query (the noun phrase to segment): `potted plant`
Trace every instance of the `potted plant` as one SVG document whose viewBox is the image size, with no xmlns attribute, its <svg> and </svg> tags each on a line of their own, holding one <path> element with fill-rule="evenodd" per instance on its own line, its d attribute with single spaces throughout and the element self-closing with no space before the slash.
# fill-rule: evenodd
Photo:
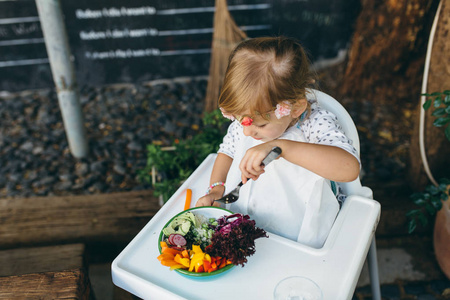
<svg viewBox="0 0 450 300">
<path fill-rule="evenodd" d="M 437 261 L 446 276 L 450 279 L 450 183 L 450 179 L 446 178 L 441 178 L 438 182 L 427 186 L 423 192 L 415 193 L 410 196 L 417 208 L 412 210 L 407 213 L 409 219 L 408 228 L 410 234 L 416 229 L 418 224 L 425 226 L 429 223 L 429 218 L 435 216 L 435 221 L 433 235 L 433 244 Z M 423 94 L 428 98 L 422 107 L 426 110 L 433 106 L 434 110 L 432 116 L 436 117 L 433 125 L 437 127 L 444 127 L 444 134 L 450 142 L 450 89 L 443 92 L 437 92 L 430 94 Z"/>
</svg>

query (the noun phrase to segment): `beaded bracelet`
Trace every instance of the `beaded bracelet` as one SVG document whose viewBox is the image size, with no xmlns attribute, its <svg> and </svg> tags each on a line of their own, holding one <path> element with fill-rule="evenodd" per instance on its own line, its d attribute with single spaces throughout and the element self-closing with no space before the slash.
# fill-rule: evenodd
<svg viewBox="0 0 450 300">
<path fill-rule="evenodd" d="M 216 182 L 214 183 L 210 186 L 209 186 L 207 190 L 206 195 L 210 194 L 211 191 L 214 187 L 219 186 L 224 186 L 225 188 L 225 183 L 223 182 Z"/>
</svg>

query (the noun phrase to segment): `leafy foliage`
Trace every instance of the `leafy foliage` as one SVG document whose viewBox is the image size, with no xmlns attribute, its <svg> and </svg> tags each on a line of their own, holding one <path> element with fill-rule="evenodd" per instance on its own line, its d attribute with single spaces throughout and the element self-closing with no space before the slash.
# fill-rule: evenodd
<svg viewBox="0 0 450 300">
<path fill-rule="evenodd" d="M 212 256 L 224 256 L 235 265 L 240 265 L 243 267 L 247 261 L 247 257 L 253 255 L 255 252 L 255 240 L 264 237 L 268 237 L 264 230 L 255 226 L 255 221 L 250 219 L 249 215 L 237 214 L 232 214 L 234 215 L 225 216 L 217 220 L 219 224 L 215 230 L 216 230 L 211 239 L 211 244 L 204 250 Z"/>
<path fill-rule="evenodd" d="M 450 90 L 446 90 L 443 92 L 436 92 L 429 94 L 423 94 L 423 96 L 430 97 L 426 101 L 423 106 L 424 109 L 427 110 L 432 106 L 434 107 L 434 111 L 432 112 L 432 116 L 437 117 L 433 123 L 434 126 L 439 127 L 445 127 L 444 133 L 446 137 L 450 142 Z"/>
<path fill-rule="evenodd" d="M 168 151 L 159 145 L 151 144 L 147 146 L 147 163 L 145 168 L 139 171 L 139 179 L 148 183 L 152 183 L 152 168 L 154 167 L 157 172 L 157 181 L 153 186 L 156 197 L 162 195 L 165 203 L 169 199 L 180 186 L 209 154 L 217 151 L 225 133 L 226 125 L 230 122 L 222 116 L 218 109 L 210 113 L 206 113 L 203 118 L 203 125 L 201 131 L 190 139 L 181 141 L 175 140 L 173 143 L 173 151 Z"/>
<path fill-rule="evenodd" d="M 450 196 L 449 192 L 450 184 L 450 180 L 446 178 L 442 178 L 437 186 L 431 185 L 427 186 L 424 192 L 416 193 L 411 195 L 412 202 L 420 208 L 411 210 L 406 214 L 409 219 L 408 226 L 408 232 L 411 233 L 416 229 L 419 223 L 425 228 L 428 224 L 428 218 L 435 215 L 442 207 L 442 201 L 446 201 Z M 433 105 L 434 109 L 432 116 L 437 117 L 433 123 L 435 127 L 446 127 L 444 131 L 446 137 L 450 142 L 450 90 L 446 90 L 443 92 L 438 92 L 422 94 L 428 98 L 423 105 L 423 110 L 429 110 Z"/>
<path fill-rule="evenodd" d="M 442 201 L 446 201 L 449 197 L 449 190 L 450 180 L 446 178 L 440 179 L 439 186 L 430 185 L 426 187 L 424 192 L 411 194 L 411 198 L 413 202 L 420 208 L 412 210 L 407 213 L 407 217 L 410 219 L 408 225 L 408 232 L 411 233 L 416 229 L 419 222 L 424 227 L 428 225 L 428 216 L 434 216 L 442 207 Z"/>
</svg>

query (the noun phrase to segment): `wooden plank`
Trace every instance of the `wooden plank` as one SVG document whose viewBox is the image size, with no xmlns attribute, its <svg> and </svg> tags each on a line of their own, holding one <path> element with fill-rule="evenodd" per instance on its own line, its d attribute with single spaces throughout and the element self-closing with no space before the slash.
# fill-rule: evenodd
<svg viewBox="0 0 450 300">
<path fill-rule="evenodd" d="M 153 197 L 153 191 L 134 191 L 121 193 L 73 196 L 53 197 L 15 198 L 0 199 L 0 249 L 16 248 L 28 245 L 40 245 L 100 241 L 127 242 L 131 240 L 154 215 L 160 208 L 157 197 Z"/>
<path fill-rule="evenodd" d="M 82 244 L 70 244 L 68 245 L 61 245 L 41 247 L 24 248 L 4 250 L 0 251 L 0 276 L 4 276 L 21 275 L 34 273 L 56 271 L 85 268 L 84 259 L 85 246 Z"/>
<path fill-rule="evenodd" d="M 79 299 L 86 300 L 91 298 L 89 279 L 84 269 L 77 269 L 59 272 L 51 272 L 39 273 L 5 277 L 0 277 L 0 299 L 75 299 Z"/>
</svg>

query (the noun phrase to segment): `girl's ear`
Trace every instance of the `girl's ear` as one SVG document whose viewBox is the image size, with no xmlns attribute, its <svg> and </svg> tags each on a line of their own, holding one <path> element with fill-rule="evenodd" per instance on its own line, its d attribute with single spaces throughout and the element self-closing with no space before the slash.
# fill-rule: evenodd
<svg viewBox="0 0 450 300">
<path fill-rule="evenodd" d="M 307 100 L 305 99 L 300 99 L 294 104 L 293 105 L 291 112 L 291 117 L 294 118 L 298 118 L 307 108 Z"/>
</svg>

